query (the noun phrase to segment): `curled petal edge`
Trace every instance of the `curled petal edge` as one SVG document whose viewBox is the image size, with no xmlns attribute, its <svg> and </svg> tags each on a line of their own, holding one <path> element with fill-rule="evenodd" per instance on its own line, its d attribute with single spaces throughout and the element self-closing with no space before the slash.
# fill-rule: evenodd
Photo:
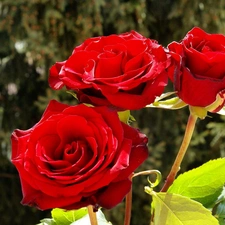
<svg viewBox="0 0 225 225">
<path fill-rule="evenodd" d="M 194 115 L 198 116 L 200 119 L 204 119 L 207 115 L 207 112 L 216 113 L 221 115 L 225 115 L 225 109 L 224 105 L 225 101 L 225 90 L 222 90 L 217 94 L 216 99 L 213 103 L 205 107 L 189 106 L 190 110 L 190 112 Z"/>
<path fill-rule="evenodd" d="M 225 101 L 225 89 L 221 91 L 217 94 L 216 99 L 213 103 L 206 107 L 206 110 L 213 113 L 217 113 L 221 115 L 225 115 L 225 109 L 224 105 Z"/>
</svg>

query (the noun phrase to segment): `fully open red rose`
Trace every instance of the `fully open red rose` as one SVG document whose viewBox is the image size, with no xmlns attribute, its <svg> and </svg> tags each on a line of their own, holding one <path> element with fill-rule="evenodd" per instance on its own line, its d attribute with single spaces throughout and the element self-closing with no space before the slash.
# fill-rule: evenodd
<svg viewBox="0 0 225 225">
<path fill-rule="evenodd" d="M 147 139 L 145 135 L 140 133 L 135 129 L 119 121 L 116 111 L 111 111 L 105 107 L 88 107 L 84 105 L 70 106 L 53 101 L 51 101 L 40 121 L 32 128 L 25 131 L 19 130 L 15 130 L 12 136 L 12 161 L 19 173 L 21 181 L 23 196 L 22 203 L 28 205 L 35 206 L 43 210 L 53 208 L 75 209 L 92 204 L 97 207 L 100 206 L 107 208 L 111 208 L 120 202 L 129 191 L 131 187 L 131 183 L 129 176 L 146 158 L 148 154 L 146 145 Z"/>
<path fill-rule="evenodd" d="M 167 74 L 166 69 L 170 63 L 170 59 L 167 56 L 162 46 L 155 41 L 146 38 L 134 31 L 117 35 L 105 36 L 87 39 L 83 44 L 75 48 L 71 56 L 65 62 L 58 62 L 50 68 L 49 84 L 52 89 L 60 89 L 64 86 L 76 92 L 78 99 L 82 102 L 88 103 L 95 105 L 113 106 L 120 110 L 133 109 L 140 109 L 154 101 L 156 96 L 161 95 L 167 82 Z"/>
<path fill-rule="evenodd" d="M 175 85 L 175 89 L 179 97 L 186 103 L 193 106 L 205 107 L 210 105 L 215 102 L 218 95 L 222 99 L 222 103 L 215 108 L 214 111 L 218 111 L 224 105 L 225 83 L 225 36 L 220 34 L 209 34 L 196 27 L 191 30 L 180 43 L 172 42 L 168 47 L 173 57 L 179 65 L 174 77 L 170 76 Z"/>
</svg>

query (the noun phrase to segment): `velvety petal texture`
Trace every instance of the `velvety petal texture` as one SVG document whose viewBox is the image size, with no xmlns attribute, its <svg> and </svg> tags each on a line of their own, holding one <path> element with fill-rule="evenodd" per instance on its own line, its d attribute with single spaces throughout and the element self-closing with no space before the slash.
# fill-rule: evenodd
<svg viewBox="0 0 225 225">
<path fill-rule="evenodd" d="M 50 68 L 49 83 L 50 87 L 56 90 L 65 86 L 76 93 L 80 102 L 100 106 L 110 106 L 114 107 L 118 110 L 136 109 L 140 109 L 153 102 L 157 96 L 161 95 L 168 81 L 167 69 L 170 64 L 170 55 L 166 54 L 162 46 L 155 41 L 144 37 L 135 31 L 131 31 L 123 34 L 98 37 L 88 39 L 79 46 L 74 49 L 71 56 L 65 62 L 58 62 Z"/>
<path fill-rule="evenodd" d="M 176 65 L 176 69 L 170 75 L 171 80 L 174 82 L 175 89 L 179 97 L 186 103 L 193 106 L 205 107 L 210 105 L 215 102 L 218 94 L 225 91 L 225 36 L 221 34 L 209 34 L 197 27 L 196 27 L 187 33 L 184 39 L 180 43 L 173 42 L 167 46 Z M 218 110 L 224 105 L 224 104 L 219 107 Z M 216 108 L 214 112 L 218 111 Z"/>
<path fill-rule="evenodd" d="M 14 131 L 11 138 L 12 144 L 12 161 L 18 170 L 21 181 L 23 197 L 22 203 L 28 205 L 37 207 L 42 210 L 54 208 L 73 209 L 77 209 L 91 204 L 97 208 L 100 206 L 107 208 L 111 208 L 120 203 L 131 188 L 131 182 L 129 177 L 133 172 L 148 156 L 147 143 L 147 137 L 135 129 L 121 122 L 118 117 L 117 112 L 113 111 L 106 107 L 89 107 L 82 104 L 75 106 L 69 106 L 53 100 L 50 102 L 41 119 L 35 126 L 28 130 L 24 131 L 18 129 Z"/>
</svg>

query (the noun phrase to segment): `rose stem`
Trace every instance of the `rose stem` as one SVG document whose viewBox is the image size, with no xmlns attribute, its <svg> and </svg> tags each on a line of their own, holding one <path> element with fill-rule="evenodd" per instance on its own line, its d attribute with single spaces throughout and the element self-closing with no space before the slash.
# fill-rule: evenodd
<svg viewBox="0 0 225 225">
<path fill-rule="evenodd" d="M 124 225 L 130 225 L 131 214 L 132 204 L 132 186 L 131 189 L 127 195 L 126 194 L 125 209 L 125 214 Z"/>
<path fill-rule="evenodd" d="M 89 216 L 91 225 L 98 225 L 96 214 L 97 213 L 93 212 L 93 207 L 94 206 L 91 205 L 87 206 Z"/>
<path fill-rule="evenodd" d="M 191 113 L 188 119 L 186 129 L 183 140 L 177 155 L 173 165 L 164 185 L 162 189 L 161 188 L 161 192 L 166 192 L 168 189 L 172 184 L 180 168 L 180 166 L 185 154 L 190 142 L 195 126 L 198 117 L 195 115 L 194 115 Z"/>
</svg>

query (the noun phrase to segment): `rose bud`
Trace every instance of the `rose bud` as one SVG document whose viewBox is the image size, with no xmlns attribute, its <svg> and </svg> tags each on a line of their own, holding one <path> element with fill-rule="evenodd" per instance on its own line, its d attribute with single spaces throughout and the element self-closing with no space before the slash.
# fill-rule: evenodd
<svg viewBox="0 0 225 225">
<path fill-rule="evenodd" d="M 225 36 L 221 34 L 209 34 L 197 27 L 196 27 L 189 31 L 181 42 L 173 42 L 167 46 L 173 59 L 178 64 L 174 74 L 170 74 L 170 78 L 174 83 L 175 90 L 180 99 L 182 99 L 188 105 L 196 107 L 202 107 L 211 112 L 218 112 L 225 105 Z"/>
</svg>

